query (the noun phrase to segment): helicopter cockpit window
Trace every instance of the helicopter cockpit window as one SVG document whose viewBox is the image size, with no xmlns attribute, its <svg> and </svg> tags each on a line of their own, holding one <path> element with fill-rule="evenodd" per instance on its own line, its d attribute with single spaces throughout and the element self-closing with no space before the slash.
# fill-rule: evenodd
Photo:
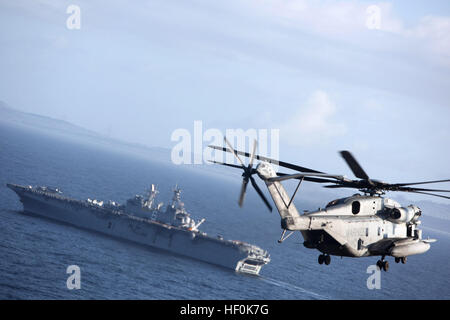
<svg viewBox="0 0 450 320">
<path fill-rule="evenodd" d="M 326 208 L 333 206 L 337 204 L 338 200 L 334 200 L 330 202 L 326 205 Z"/>
<path fill-rule="evenodd" d="M 359 201 L 356 201 L 352 202 L 352 213 L 354 214 L 358 214 L 360 211 L 360 203 Z"/>
<path fill-rule="evenodd" d="M 344 199 L 337 199 L 330 202 L 326 205 L 326 208 L 334 206 L 345 203 L 346 198 L 342 198 Z"/>
</svg>

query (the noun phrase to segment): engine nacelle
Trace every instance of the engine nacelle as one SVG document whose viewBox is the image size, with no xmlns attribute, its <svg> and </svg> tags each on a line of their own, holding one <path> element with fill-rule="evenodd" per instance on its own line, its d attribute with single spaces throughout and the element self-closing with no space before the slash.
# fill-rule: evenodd
<svg viewBox="0 0 450 320">
<path fill-rule="evenodd" d="M 402 207 L 388 208 L 387 210 L 388 216 L 388 220 L 394 223 L 411 223 L 415 222 L 419 218 L 421 214 L 421 209 L 416 206 L 411 205 L 407 207 Z"/>
</svg>

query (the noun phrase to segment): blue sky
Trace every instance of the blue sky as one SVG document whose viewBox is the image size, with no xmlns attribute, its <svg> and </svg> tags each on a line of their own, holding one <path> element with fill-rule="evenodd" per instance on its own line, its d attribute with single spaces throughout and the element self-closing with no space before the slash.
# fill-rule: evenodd
<svg viewBox="0 0 450 320">
<path fill-rule="evenodd" d="M 336 152 L 343 149 L 352 150 L 371 177 L 396 182 L 450 177 L 449 162 L 450 112 L 450 1 L 320 1 L 286 0 L 171 1 L 163 0 L 139 1 L 1 1 L 0 5 L 0 99 L 15 108 L 66 120 L 113 137 L 154 146 L 173 147 L 170 136 L 177 127 L 193 130 L 193 120 L 202 120 L 205 128 L 273 128 L 280 129 L 280 157 L 284 160 L 335 173 L 351 174 Z M 66 29 L 67 8 L 72 3 L 81 8 L 81 30 Z M 368 5 L 377 5 L 381 10 L 380 30 L 369 30 L 365 25 Z"/>
</svg>

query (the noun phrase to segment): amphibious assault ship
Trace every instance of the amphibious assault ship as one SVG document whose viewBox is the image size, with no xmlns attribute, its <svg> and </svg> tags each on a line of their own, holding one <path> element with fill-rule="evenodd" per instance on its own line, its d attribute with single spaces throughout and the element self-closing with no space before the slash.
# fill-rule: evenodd
<svg viewBox="0 0 450 320">
<path fill-rule="evenodd" d="M 93 199 L 78 200 L 64 196 L 59 189 L 41 186 L 36 187 L 7 184 L 8 187 L 17 193 L 24 208 L 24 212 L 35 214 L 83 228 L 157 248 L 235 270 L 242 273 L 259 274 L 261 267 L 271 261 L 268 252 L 256 246 L 241 241 L 231 240 L 225 240 L 220 236 L 212 237 L 197 229 L 206 219 L 196 222 L 185 209 L 180 197 L 181 191 L 177 186 L 174 190 L 172 202 L 163 209 L 163 203 L 156 204 L 156 197 L 158 193 L 154 185 L 143 195 L 137 195 L 130 199 L 123 206 L 113 201 L 104 202 Z"/>
</svg>

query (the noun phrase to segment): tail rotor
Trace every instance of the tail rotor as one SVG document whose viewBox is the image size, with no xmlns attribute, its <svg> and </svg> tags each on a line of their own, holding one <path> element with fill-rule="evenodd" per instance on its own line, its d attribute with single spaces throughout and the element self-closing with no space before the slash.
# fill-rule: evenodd
<svg viewBox="0 0 450 320">
<path fill-rule="evenodd" d="M 243 168 L 243 173 L 242 175 L 243 179 L 239 196 L 238 203 L 241 208 L 244 201 L 248 183 L 250 181 L 252 185 L 267 207 L 271 212 L 273 209 L 269 202 L 261 190 L 252 176 L 254 174 L 258 172 L 253 168 L 253 164 L 255 157 L 257 145 L 256 139 L 253 144 L 252 152 L 250 156 L 249 164 L 246 166 L 242 160 L 241 160 L 236 151 L 231 145 L 228 140 L 224 136 L 224 140 L 229 149 L 233 154 L 240 164 L 241 166 L 223 163 L 212 161 L 219 164 L 236 168 Z"/>
</svg>

